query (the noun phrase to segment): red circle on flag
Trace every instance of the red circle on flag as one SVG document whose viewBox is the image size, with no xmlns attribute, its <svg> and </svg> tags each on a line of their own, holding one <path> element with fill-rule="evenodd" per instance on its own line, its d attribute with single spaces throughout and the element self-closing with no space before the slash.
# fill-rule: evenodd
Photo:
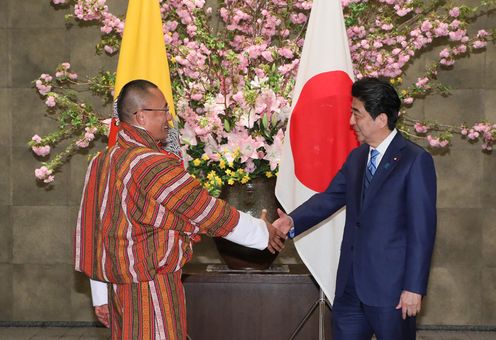
<svg viewBox="0 0 496 340">
<path fill-rule="evenodd" d="M 325 191 L 333 178 L 344 163 L 349 152 L 358 145 L 356 136 L 349 123 L 351 111 L 351 87 L 353 83 L 348 74 L 342 71 L 331 71 L 316 75 L 307 81 L 303 87 L 291 116 L 290 129 L 290 142 L 294 161 L 295 175 L 302 184 L 316 192 L 321 192 Z"/>
</svg>

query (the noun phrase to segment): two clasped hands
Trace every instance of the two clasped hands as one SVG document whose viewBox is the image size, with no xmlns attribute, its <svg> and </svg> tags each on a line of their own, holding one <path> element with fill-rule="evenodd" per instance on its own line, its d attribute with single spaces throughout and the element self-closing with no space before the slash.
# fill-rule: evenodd
<svg viewBox="0 0 496 340">
<path fill-rule="evenodd" d="M 280 209 L 276 209 L 279 216 L 274 222 L 270 223 L 267 218 L 267 210 L 263 209 L 260 218 L 266 222 L 269 233 L 268 249 L 271 253 L 280 252 L 284 247 L 284 241 L 287 239 L 287 235 L 293 224 L 292 219 Z"/>
</svg>

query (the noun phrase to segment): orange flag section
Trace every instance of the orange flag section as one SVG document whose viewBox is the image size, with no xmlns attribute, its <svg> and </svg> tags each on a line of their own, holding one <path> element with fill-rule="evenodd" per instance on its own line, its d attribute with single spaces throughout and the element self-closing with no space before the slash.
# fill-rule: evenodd
<svg viewBox="0 0 496 340">
<path fill-rule="evenodd" d="M 142 79 L 152 82 L 157 85 L 162 92 L 169 106 L 171 113 L 175 119 L 175 111 L 172 94 L 172 90 L 163 32 L 160 8 L 158 0 L 129 0 L 124 30 L 119 57 L 114 94 L 116 100 L 123 86 L 131 80 Z M 113 146 L 115 143 L 118 127 L 114 118 L 111 124 L 108 146 Z"/>
</svg>

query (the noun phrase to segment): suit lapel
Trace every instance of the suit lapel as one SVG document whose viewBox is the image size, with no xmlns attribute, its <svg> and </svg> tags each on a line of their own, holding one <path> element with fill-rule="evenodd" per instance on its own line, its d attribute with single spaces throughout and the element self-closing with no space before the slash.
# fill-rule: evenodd
<svg viewBox="0 0 496 340">
<path fill-rule="evenodd" d="M 356 173 L 354 171 L 354 177 L 351 182 L 357 187 L 352 189 L 355 195 L 355 202 L 357 202 L 358 211 L 360 211 L 360 208 L 363 202 L 362 201 L 363 182 L 368 155 L 369 147 L 364 145 L 361 149 L 357 157 Z"/>
<path fill-rule="evenodd" d="M 387 149 L 385 154 L 382 159 L 380 164 L 374 175 L 365 195 L 362 203 L 363 211 L 367 206 L 378 190 L 381 188 L 385 181 L 394 170 L 401 160 L 401 151 L 405 145 L 405 141 L 399 132 L 398 132 Z"/>
</svg>

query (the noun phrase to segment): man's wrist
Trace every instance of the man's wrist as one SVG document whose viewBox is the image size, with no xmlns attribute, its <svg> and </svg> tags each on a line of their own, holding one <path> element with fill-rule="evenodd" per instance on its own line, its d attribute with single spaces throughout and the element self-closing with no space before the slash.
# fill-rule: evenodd
<svg viewBox="0 0 496 340">
<path fill-rule="evenodd" d="M 292 239 L 296 236 L 295 233 L 295 229 L 293 225 L 289 230 L 288 232 L 288 236 L 291 240 Z"/>
<path fill-rule="evenodd" d="M 289 218 L 291 227 L 288 232 L 288 236 L 291 240 L 292 239 L 296 236 L 295 231 L 294 222 L 291 216 L 289 214 L 288 217 Z"/>
</svg>

